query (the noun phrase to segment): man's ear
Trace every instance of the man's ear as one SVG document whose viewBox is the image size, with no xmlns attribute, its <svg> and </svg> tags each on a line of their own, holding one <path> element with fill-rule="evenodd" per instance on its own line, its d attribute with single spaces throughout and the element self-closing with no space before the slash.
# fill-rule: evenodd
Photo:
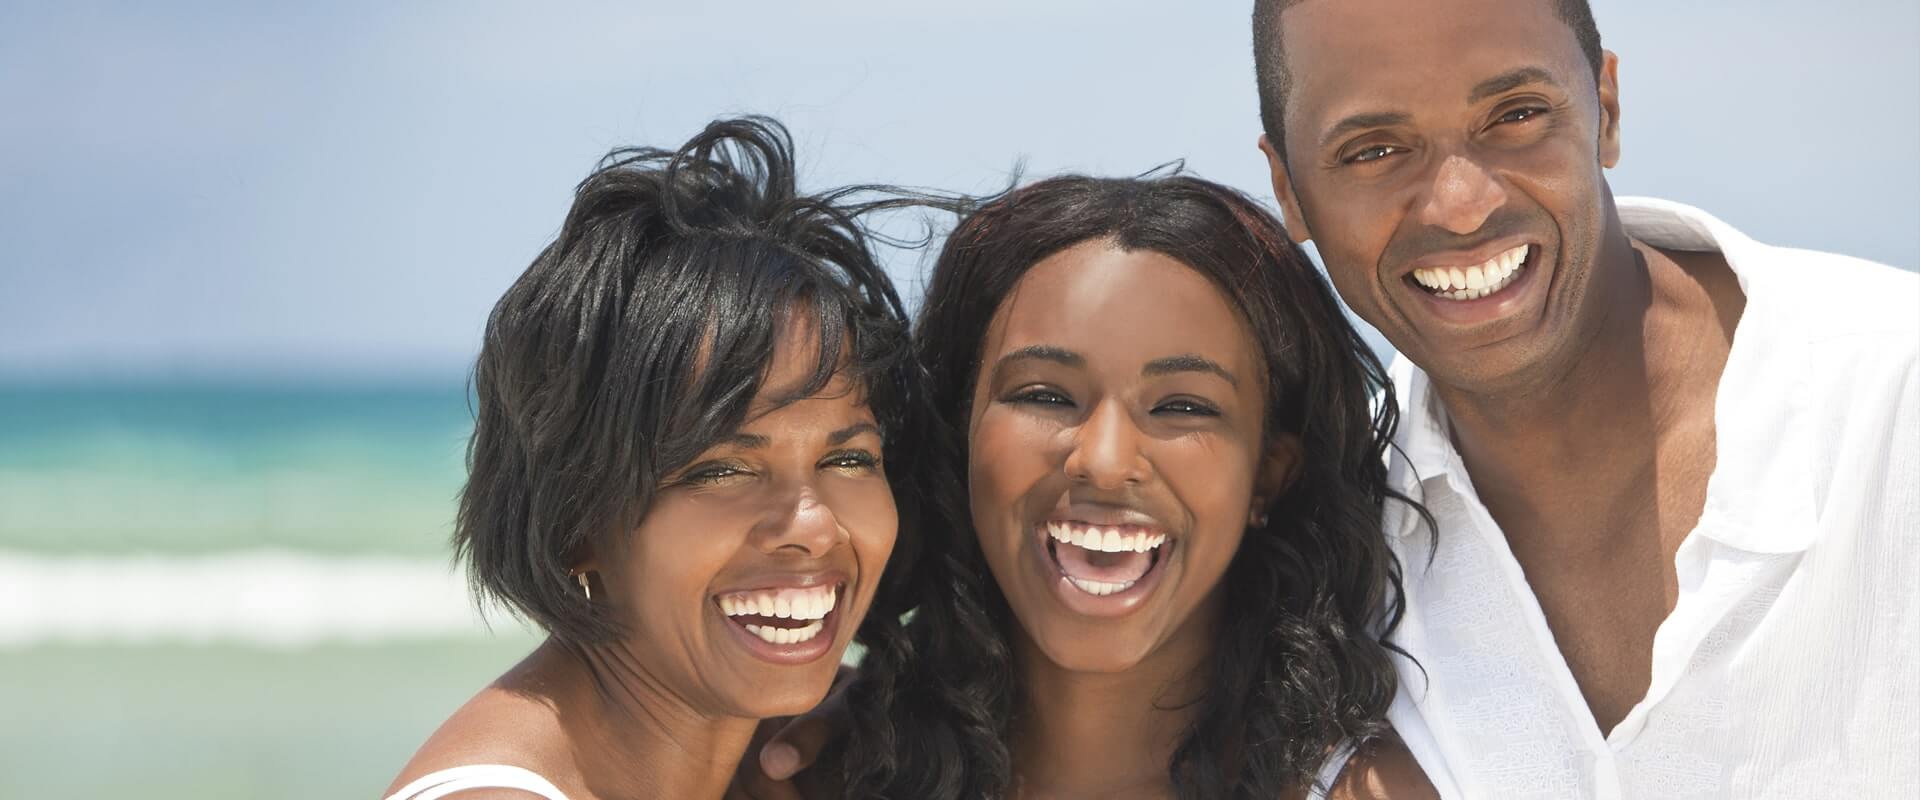
<svg viewBox="0 0 1920 800">
<path fill-rule="evenodd" d="M 1269 164 L 1272 186 L 1282 211 L 1283 223 L 1291 239 L 1297 244 L 1303 243 L 1312 238 L 1301 210 L 1300 204 L 1291 184 L 1290 177 L 1285 161 L 1266 135 L 1262 134 L 1258 141 L 1258 147 L 1265 155 Z"/>
<path fill-rule="evenodd" d="M 1598 153 L 1602 168 L 1614 168 L 1620 159 L 1620 107 L 1617 75 L 1618 57 L 1611 51 L 1603 51 L 1603 60 L 1600 73 L 1597 77 L 1597 87 L 1601 117 L 1598 144 Z"/>
<path fill-rule="evenodd" d="M 1261 516 L 1272 501 L 1284 494 L 1298 480 L 1303 456 L 1303 448 L 1300 438 L 1294 434 L 1284 432 L 1270 435 L 1268 444 L 1262 456 L 1256 477 L 1250 519 Z"/>
</svg>

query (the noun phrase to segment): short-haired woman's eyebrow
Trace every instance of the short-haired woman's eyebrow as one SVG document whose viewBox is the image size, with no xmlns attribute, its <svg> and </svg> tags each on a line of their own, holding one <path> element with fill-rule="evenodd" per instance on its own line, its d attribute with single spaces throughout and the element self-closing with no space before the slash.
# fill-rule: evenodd
<svg viewBox="0 0 1920 800">
<path fill-rule="evenodd" d="M 1022 361 L 1033 360 L 1047 361 L 1074 368 L 1084 367 L 1085 359 L 1077 353 L 1056 346 L 1046 345 L 1030 345 L 1010 352 L 1003 355 L 995 361 L 992 372 L 996 375 L 1008 366 Z"/>
<path fill-rule="evenodd" d="M 1237 389 L 1240 383 L 1235 375 L 1217 362 L 1196 354 L 1183 354 L 1151 360 L 1142 369 L 1142 376 L 1154 377 L 1187 372 L 1198 372 L 1216 375 Z"/>
<path fill-rule="evenodd" d="M 751 450 L 767 448 L 771 442 L 770 438 L 764 435 L 736 432 L 723 439 L 721 444 L 740 449 Z"/>
<path fill-rule="evenodd" d="M 877 437 L 882 435 L 878 426 L 870 422 L 860 422 L 833 432 L 827 438 L 828 446 L 838 446 L 863 433 L 871 433 Z"/>
</svg>

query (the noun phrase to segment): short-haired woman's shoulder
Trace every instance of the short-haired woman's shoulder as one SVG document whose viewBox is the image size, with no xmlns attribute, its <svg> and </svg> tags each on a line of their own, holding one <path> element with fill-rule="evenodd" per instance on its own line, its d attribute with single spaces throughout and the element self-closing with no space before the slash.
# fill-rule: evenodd
<svg viewBox="0 0 1920 800">
<path fill-rule="evenodd" d="M 1438 800 L 1439 795 L 1398 735 L 1389 735 L 1363 747 L 1353 755 L 1327 795 L 1330 800 Z"/>
<path fill-rule="evenodd" d="M 501 764 L 525 768 L 549 780 L 561 780 L 554 766 L 565 763 L 563 737 L 552 711 L 538 700 L 494 684 L 471 699 L 432 734 L 381 796 L 387 797 L 416 780 L 444 769 L 480 764 Z M 460 790 L 460 800 L 523 800 L 541 797 L 536 793 L 510 788 Z"/>
</svg>

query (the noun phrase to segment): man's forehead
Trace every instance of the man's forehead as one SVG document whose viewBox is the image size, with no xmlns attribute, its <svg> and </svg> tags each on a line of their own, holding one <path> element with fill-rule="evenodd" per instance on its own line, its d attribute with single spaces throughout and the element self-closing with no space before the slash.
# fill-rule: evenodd
<svg viewBox="0 0 1920 800">
<path fill-rule="evenodd" d="M 1308 125 L 1327 124 L 1331 116 L 1368 110 L 1353 107 L 1416 101 L 1467 102 L 1475 87 L 1496 76 L 1532 66 L 1555 76 L 1572 89 L 1587 64 L 1570 27 L 1555 14 L 1553 0 L 1304 0 L 1284 9 L 1280 20 L 1289 82 L 1287 110 L 1290 121 Z"/>
</svg>

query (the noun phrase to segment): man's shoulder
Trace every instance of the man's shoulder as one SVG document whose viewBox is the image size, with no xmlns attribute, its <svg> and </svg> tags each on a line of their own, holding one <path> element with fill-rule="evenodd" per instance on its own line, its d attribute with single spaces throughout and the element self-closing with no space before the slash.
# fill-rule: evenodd
<svg viewBox="0 0 1920 800">
<path fill-rule="evenodd" d="M 1853 337 L 1893 336 L 1911 352 L 1920 342 L 1920 274 L 1855 257 L 1818 251 L 1773 247 L 1774 262 L 1760 276 L 1776 284 L 1768 287 L 1787 301 L 1778 305 L 1800 316 L 1808 324 L 1808 340 L 1815 343 Z"/>
</svg>

